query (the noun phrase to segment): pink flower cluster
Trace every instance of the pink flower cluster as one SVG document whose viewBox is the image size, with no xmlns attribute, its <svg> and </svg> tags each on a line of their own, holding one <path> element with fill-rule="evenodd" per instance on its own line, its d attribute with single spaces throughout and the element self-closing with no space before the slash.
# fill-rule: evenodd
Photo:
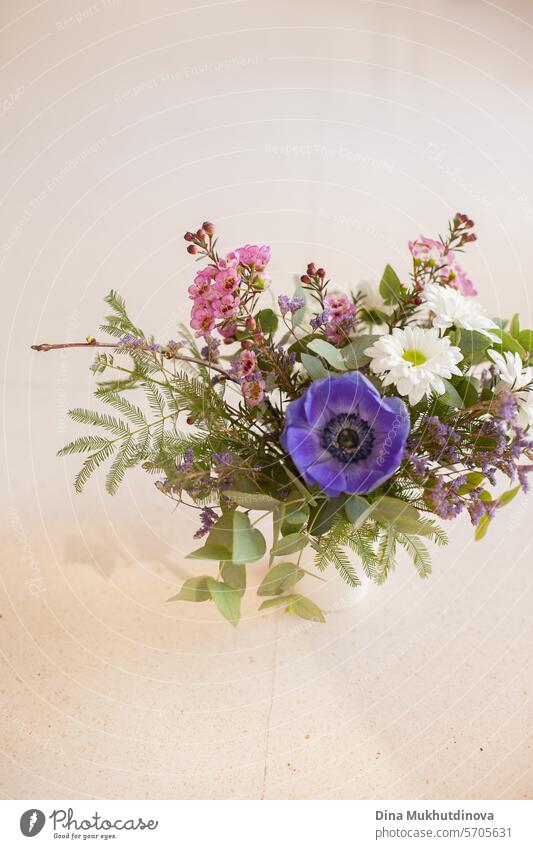
<svg viewBox="0 0 533 849">
<path fill-rule="evenodd" d="M 354 326 L 357 309 L 355 305 L 345 293 L 339 294 L 327 294 L 324 300 L 327 315 L 324 327 L 324 331 L 329 340 L 334 344 L 338 344 L 345 340 L 349 335 Z"/>
<path fill-rule="evenodd" d="M 253 245 L 246 245 L 236 250 L 237 255 L 238 254 L 240 263 L 248 266 L 258 271 L 263 271 L 270 261 L 270 247 L 266 245 L 261 246 Z"/>
<path fill-rule="evenodd" d="M 418 240 L 409 242 L 409 249 L 416 263 L 421 266 L 438 267 L 438 280 L 443 285 L 448 285 L 457 289 L 467 296 L 475 296 L 477 292 L 472 281 L 456 260 L 454 252 L 447 249 L 445 245 L 440 241 L 421 236 Z"/>
<path fill-rule="evenodd" d="M 232 361 L 231 374 L 239 381 L 246 403 L 250 406 L 256 406 L 264 399 L 265 382 L 258 367 L 256 355 L 252 350 L 246 349 L 240 351 Z"/>
<path fill-rule="evenodd" d="M 256 271 L 262 271 L 270 258 L 270 250 L 268 246 L 247 245 L 230 253 L 215 264 L 210 265 L 199 271 L 188 291 L 193 303 L 190 323 L 197 336 L 207 335 L 216 326 L 221 335 L 230 338 L 236 334 L 236 324 L 230 320 L 236 317 L 241 302 L 240 289 L 243 279 L 244 265 Z M 255 286 L 256 279 L 248 273 L 249 282 Z M 262 277 L 261 288 L 265 288 L 266 282 Z"/>
</svg>

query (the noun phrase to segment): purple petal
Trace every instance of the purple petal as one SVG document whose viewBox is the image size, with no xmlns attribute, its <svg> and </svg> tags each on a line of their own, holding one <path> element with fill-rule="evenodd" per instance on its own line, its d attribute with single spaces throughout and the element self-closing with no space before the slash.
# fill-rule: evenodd
<svg viewBox="0 0 533 849">
<path fill-rule="evenodd" d="M 321 445 L 318 434 L 308 428 L 290 427 L 286 432 L 284 441 L 286 450 L 289 452 L 295 464 L 301 472 L 305 472 L 308 466 L 321 461 L 324 450 Z"/>
<path fill-rule="evenodd" d="M 342 465 L 331 456 L 329 459 L 311 466 L 306 471 L 306 476 L 311 479 L 319 485 L 320 489 L 330 496 L 336 496 L 345 491 L 346 483 Z"/>
</svg>

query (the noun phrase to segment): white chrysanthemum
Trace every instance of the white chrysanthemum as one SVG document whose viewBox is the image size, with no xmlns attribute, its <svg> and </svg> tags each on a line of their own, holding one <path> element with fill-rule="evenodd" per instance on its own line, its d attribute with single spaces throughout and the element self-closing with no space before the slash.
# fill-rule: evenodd
<svg viewBox="0 0 533 849">
<path fill-rule="evenodd" d="M 495 323 L 485 315 L 481 306 L 473 297 L 464 295 L 457 289 L 447 286 L 442 286 L 435 284 L 428 284 L 419 295 L 432 314 L 431 319 L 434 327 L 445 330 L 453 326 L 471 331 L 477 331 L 494 338 L 489 331 L 496 328 Z"/>
<path fill-rule="evenodd" d="M 496 393 L 507 390 L 511 390 L 515 396 L 519 411 L 518 424 L 524 428 L 533 425 L 533 392 L 531 388 L 533 381 L 533 370 L 530 366 L 524 367 L 520 356 L 516 353 L 506 352 L 501 354 L 491 349 L 488 353 L 498 369 L 498 382 L 495 388 Z"/>
<path fill-rule="evenodd" d="M 414 405 L 433 391 L 439 395 L 447 391 L 442 379 L 461 374 L 456 364 L 464 358 L 459 348 L 452 346 L 448 337 L 440 338 L 437 330 L 408 327 L 404 329 L 395 328 L 392 333 L 382 335 L 365 353 L 371 358 L 370 367 L 372 371 L 383 376 L 383 386 L 394 384 L 401 395 L 407 396 L 410 403 Z"/>
</svg>

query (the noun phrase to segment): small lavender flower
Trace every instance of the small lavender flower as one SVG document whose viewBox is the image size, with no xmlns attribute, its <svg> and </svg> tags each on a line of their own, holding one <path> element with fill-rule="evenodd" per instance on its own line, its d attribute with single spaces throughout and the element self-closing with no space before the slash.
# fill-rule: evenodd
<svg viewBox="0 0 533 849">
<path fill-rule="evenodd" d="M 174 340 L 172 339 L 167 342 L 166 348 L 171 355 L 177 354 L 180 350 L 180 349 L 184 347 L 186 343 L 181 340 Z"/>
<path fill-rule="evenodd" d="M 126 334 L 120 338 L 117 343 L 117 347 L 133 350 L 144 350 L 157 352 L 161 350 L 161 346 L 154 342 L 149 342 L 145 337 L 135 337 L 130 334 Z"/>
<path fill-rule="evenodd" d="M 194 535 L 195 540 L 207 535 L 212 527 L 219 518 L 216 512 L 211 507 L 205 507 L 200 511 L 201 525 Z"/>
<path fill-rule="evenodd" d="M 466 481 L 466 477 L 460 476 L 451 482 L 445 482 L 440 476 L 436 481 L 434 485 L 427 491 L 426 496 L 428 504 L 435 513 L 442 519 L 451 519 L 456 517 L 464 509 L 465 503 L 463 499 L 459 494 L 459 489 L 463 486 Z"/>
<path fill-rule="evenodd" d="M 225 451 L 221 452 L 214 452 L 212 456 L 213 461 L 214 465 L 222 469 L 230 467 L 234 464 L 234 457 L 232 451 Z"/>
<path fill-rule="evenodd" d="M 190 471 L 193 465 L 194 461 L 194 456 L 193 452 L 190 447 L 185 453 L 182 463 L 180 465 L 176 460 L 176 471 L 181 472 L 186 472 Z"/>
<path fill-rule="evenodd" d="M 508 422 L 510 422 L 517 418 L 518 414 L 518 408 L 516 399 L 512 392 L 508 391 L 503 391 L 497 395 L 496 395 L 491 405 L 491 410 L 492 414 Z"/>
<path fill-rule="evenodd" d="M 212 362 L 216 362 L 220 353 L 220 340 L 215 338 L 210 334 L 204 335 L 205 346 L 200 350 L 201 355 L 204 359 Z"/>
<path fill-rule="evenodd" d="M 326 309 L 321 313 L 316 315 L 310 322 L 311 327 L 315 330 L 317 330 L 328 323 L 330 319 L 330 313 L 328 309 Z"/>
<path fill-rule="evenodd" d="M 533 470 L 533 465 L 523 465 L 517 467 L 517 474 L 520 485 L 524 493 L 528 493 L 530 489 L 530 485 L 527 477 Z"/>
<path fill-rule="evenodd" d="M 426 459 L 417 455 L 410 451 L 406 451 L 404 455 L 404 459 L 408 461 L 412 465 L 416 475 L 422 478 L 426 477 L 429 471 L 428 463 Z"/>
<path fill-rule="evenodd" d="M 278 303 L 281 314 L 284 318 L 289 312 L 293 315 L 305 306 L 305 300 L 301 297 L 290 298 L 286 295 L 282 295 L 278 297 Z"/>
</svg>

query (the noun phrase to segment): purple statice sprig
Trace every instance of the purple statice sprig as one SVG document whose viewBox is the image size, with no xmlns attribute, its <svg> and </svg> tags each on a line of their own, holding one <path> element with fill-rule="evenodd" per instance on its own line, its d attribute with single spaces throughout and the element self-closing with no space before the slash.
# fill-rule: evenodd
<svg viewBox="0 0 533 849">
<path fill-rule="evenodd" d="M 201 522 L 200 526 L 194 535 L 194 539 L 199 539 L 207 535 L 215 523 L 218 521 L 219 517 L 215 511 L 215 510 L 207 506 L 200 511 L 200 516 Z"/>
<path fill-rule="evenodd" d="M 141 350 L 153 352 L 157 352 L 161 351 L 161 345 L 149 340 L 144 337 L 136 337 L 131 334 L 125 334 L 117 341 L 117 348 L 121 348 L 136 351 Z"/>
<path fill-rule="evenodd" d="M 289 314 L 293 315 L 305 306 L 305 298 L 298 296 L 291 298 L 286 295 L 280 295 L 278 298 L 278 304 L 282 318 Z"/>
</svg>

